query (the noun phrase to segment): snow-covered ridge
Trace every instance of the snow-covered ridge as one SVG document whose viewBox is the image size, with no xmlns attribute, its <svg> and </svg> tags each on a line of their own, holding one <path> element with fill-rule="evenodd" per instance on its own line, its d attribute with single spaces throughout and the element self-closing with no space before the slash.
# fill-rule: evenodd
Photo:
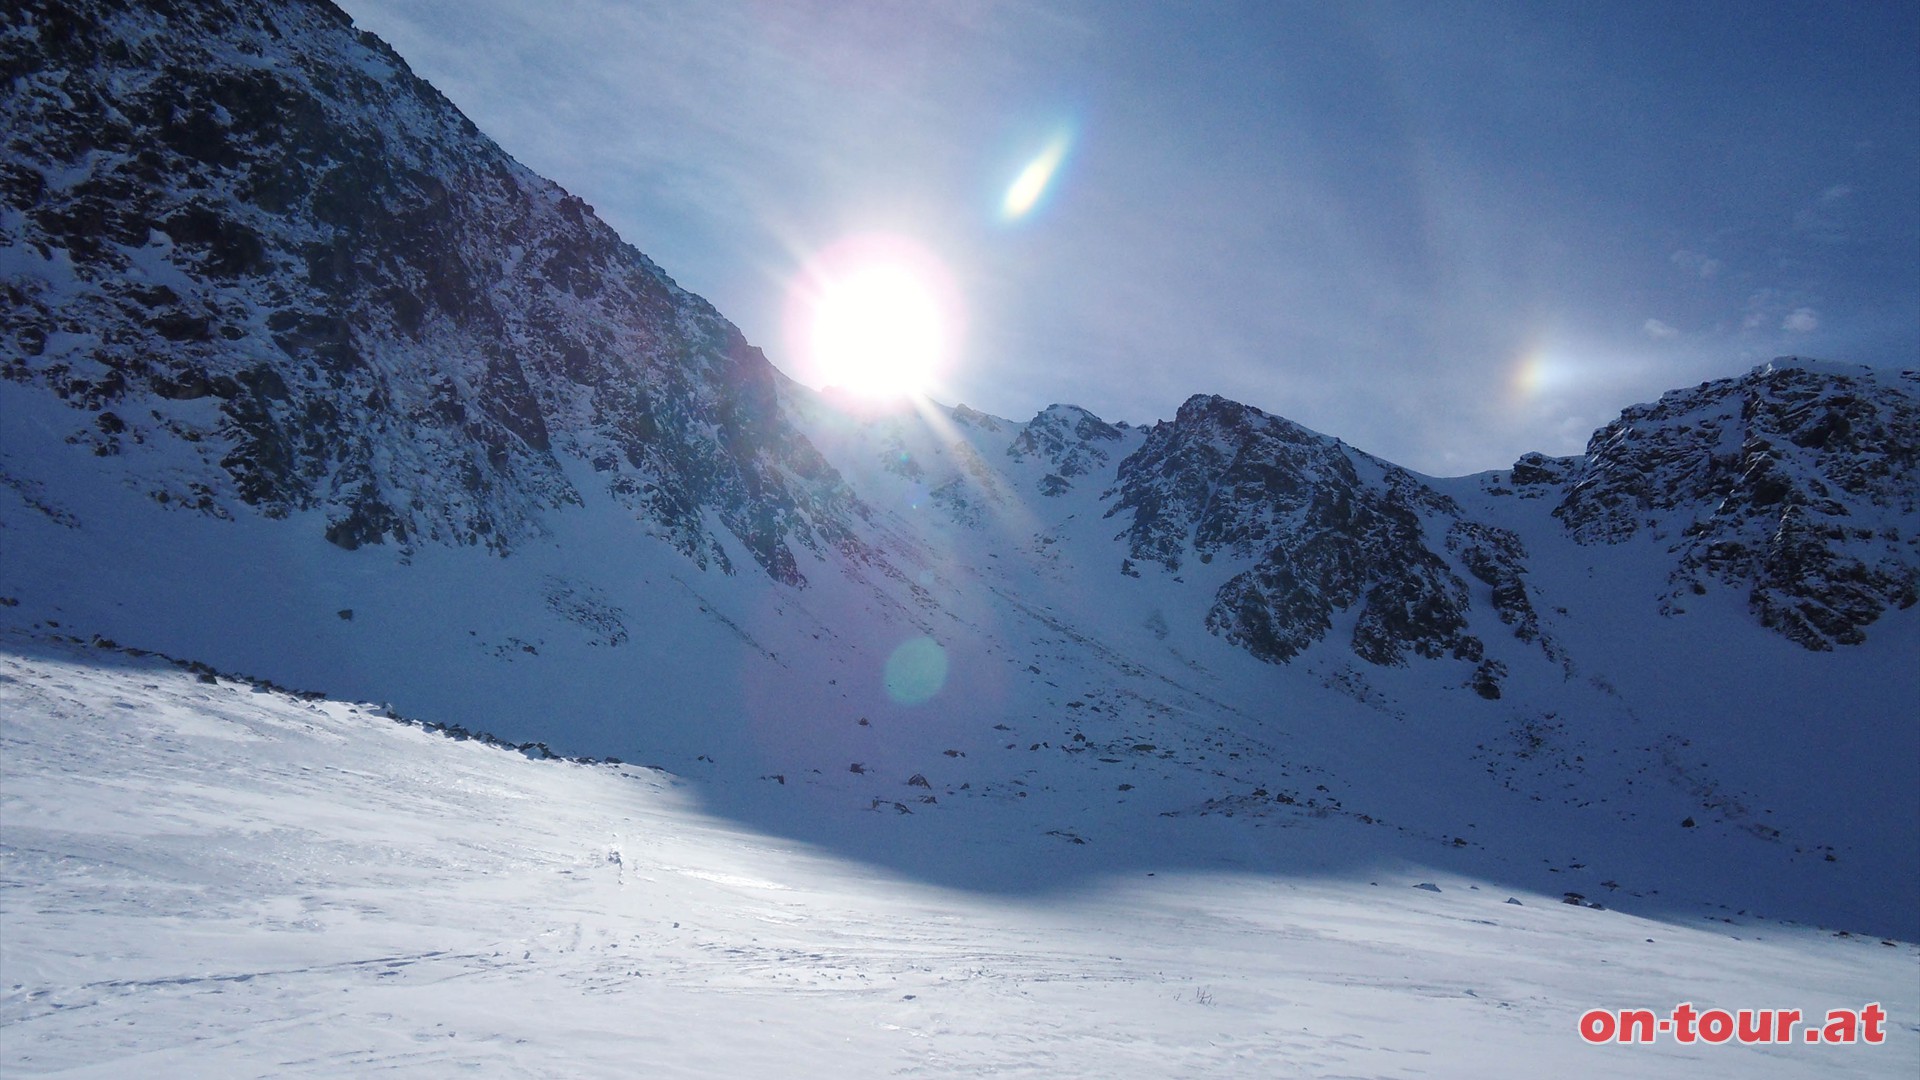
<svg viewBox="0 0 1920 1080">
<path fill-rule="evenodd" d="M 1784 358 L 1742 376 L 1669 393 L 1654 404 L 1632 407 L 1594 436 L 1582 461 L 1566 470 L 1555 514 L 1579 543 L 1621 544 L 1644 531 L 1676 557 L 1664 606 L 1676 611 L 1714 586 L 1743 592 L 1756 619 L 1811 649 L 1862 642 L 1868 626 L 1890 608 L 1911 608 L 1920 594 L 1920 383 L 1852 365 Z"/>
<path fill-rule="evenodd" d="M 1355 653 L 1374 664 L 1445 655 L 1477 663 L 1473 578 L 1521 599 L 1527 543 L 1484 540 L 1506 526 L 1448 503 L 1418 477 L 1270 416 L 1253 444 L 1195 429 L 1218 411 L 1258 412 L 1202 395 L 1139 440 L 1071 405 L 1054 405 L 1021 425 L 959 408 L 923 434 L 918 416 L 848 418 L 783 380 L 736 330 L 557 187 L 514 163 L 389 49 L 326 4 L 220 1 L 183 14 L 82 3 L 30 7 L 0 40 L 11 69 L 0 261 L 9 290 L 0 333 L 11 346 L 1 376 L 67 403 L 1 467 L 17 491 L 48 483 L 39 448 L 55 440 L 96 459 L 86 465 L 181 513 L 293 517 L 337 545 L 473 545 L 504 554 L 551 535 L 555 514 L 609 501 L 702 568 L 750 565 L 791 586 L 822 572 L 902 580 L 893 559 L 924 563 L 911 527 L 874 526 L 870 507 L 924 502 L 972 529 L 1077 489 L 1125 524 L 1124 549 L 1091 555 L 1088 568 L 1265 560 L 1208 583 L 1204 625 L 1265 659 L 1286 660 L 1330 633 L 1340 612 L 1360 620 Z M 1655 607 L 1673 613 L 1706 580 L 1754 591 L 1754 616 L 1811 649 L 1857 642 L 1882 610 L 1910 605 L 1920 570 L 1909 494 L 1914 382 L 1846 364 L 1791 358 L 1624 413 L 1577 463 L 1518 462 L 1511 481 L 1526 496 L 1553 499 L 1574 540 L 1624 539 L 1657 516 L 1691 537 Z M 1867 390 L 1822 412 L 1861 425 L 1862 435 L 1812 446 L 1824 428 L 1784 432 L 1796 449 L 1722 446 L 1735 428 L 1685 420 L 1701 403 L 1808 381 Z M 1782 512 L 1747 516 L 1750 535 L 1724 536 L 1728 507 L 1759 503 Z M 1500 557 L 1461 562 L 1456 524 Z M 1662 423 L 1658 463 L 1626 449 Z M 1509 603 L 1501 621 L 1530 618 Z"/>
<path fill-rule="evenodd" d="M 1797 370 L 1820 374 L 1841 376 L 1851 378 L 1880 378 L 1879 369 L 1848 362 L 1799 356 L 1781 356 L 1751 368 L 1750 374 L 1763 375 L 1778 371 Z"/>
</svg>

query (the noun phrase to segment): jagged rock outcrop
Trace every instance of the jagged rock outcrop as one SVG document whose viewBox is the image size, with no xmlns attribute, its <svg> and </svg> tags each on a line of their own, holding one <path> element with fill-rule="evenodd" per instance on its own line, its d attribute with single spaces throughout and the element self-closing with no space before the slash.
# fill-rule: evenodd
<svg viewBox="0 0 1920 1080">
<path fill-rule="evenodd" d="M 702 564 L 728 562 L 714 520 L 774 579 L 800 582 L 793 546 L 825 550 L 858 545 L 850 525 L 862 508 L 781 410 L 777 374 L 737 330 L 599 221 L 588 206 L 514 162 L 388 48 L 325 0 L 141 2 L 25 0 L 0 15 L 0 200 L 0 335 L 6 379 L 51 390 L 74 408 L 73 440 L 112 456 L 157 500 L 210 513 L 322 511 L 327 538 L 346 548 L 381 542 L 483 545 L 502 552 L 541 528 L 544 512 L 582 499 L 563 462 L 574 457 L 652 529 Z M 191 484 L 158 463 L 183 449 L 207 466 Z"/>
<path fill-rule="evenodd" d="M 949 414 L 954 423 L 966 427 L 975 427 L 990 432 L 998 432 L 1002 430 L 1001 422 L 992 416 L 972 408 L 964 404 L 953 406 Z"/>
<path fill-rule="evenodd" d="M 1442 551 L 1454 551 L 1472 573 L 1497 589 L 1499 614 L 1522 638 L 1538 638 L 1538 626 L 1522 578 L 1524 551 L 1509 533 L 1466 520 L 1453 500 L 1437 493 L 1408 473 L 1278 417 L 1214 396 L 1196 396 L 1184 404 L 1174 420 L 1151 428 L 1142 447 L 1119 465 L 1117 495 L 1107 515 L 1131 511 L 1122 572 L 1136 574 L 1144 562 L 1179 572 L 1190 556 L 1206 564 L 1221 556 L 1253 563 L 1219 588 L 1207 616 L 1207 628 L 1268 661 L 1286 661 L 1329 634 L 1339 613 L 1353 611 L 1352 648 L 1360 657 L 1377 664 L 1402 664 L 1408 655 L 1480 662 L 1485 644 L 1469 631 L 1470 590 Z M 1428 543 L 1430 528 L 1441 544 Z"/>
<path fill-rule="evenodd" d="M 1037 457 L 1051 468 L 1038 483 L 1040 492 L 1047 496 L 1059 496 L 1072 488 L 1072 478 L 1103 470 L 1111 455 L 1101 444 L 1120 441 L 1121 429 L 1076 406 L 1055 404 L 1041 411 L 1027 423 L 1005 453 L 1018 462 Z"/>
<path fill-rule="evenodd" d="M 1544 635 L 1525 579 L 1527 552 L 1519 537 L 1510 530 L 1464 519 L 1455 521 L 1449 528 L 1445 541 L 1447 551 L 1457 557 L 1470 574 L 1490 588 L 1492 605 L 1500 620 L 1511 628 L 1514 636 L 1525 642 L 1538 642 L 1549 659 L 1558 658 L 1558 648 Z"/>
<path fill-rule="evenodd" d="M 929 498 L 940 507 L 957 523 L 971 527 L 981 527 L 994 511 L 1005 506 L 1010 499 L 1002 479 L 985 458 L 964 441 L 954 441 L 945 446 L 945 455 L 953 470 L 952 474 L 929 490 Z"/>
<path fill-rule="evenodd" d="M 1508 474 L 1511 490 L 1522 498 L 1559 497 L 1568 476 L 1579 466 L 1581 459 L 1577 457 L 1552 457 L 1531 451 L 1518 459 Z"/>
<path fill-rule="evenodd" d="M 1783 358 L 1741 376 L 1671 392 L 1653 404 L 1634 406 L 1593 436 L 1586 455 L 1564 478 L 1562 499 L 1553 513 L 1582 544 L 1619 544 L 1646 532 L 1678 556 L 1663 608 L 1678 614 L 1690 599 L 1716 585 L 1740 589 L 1757 619 L 1812 650 L 1860 642 L 1867 627 L 1890 607 L 1909 608 L 1920 593 L 1920 374 L 1880 372 L 1852 365 Z"/>
</svg>

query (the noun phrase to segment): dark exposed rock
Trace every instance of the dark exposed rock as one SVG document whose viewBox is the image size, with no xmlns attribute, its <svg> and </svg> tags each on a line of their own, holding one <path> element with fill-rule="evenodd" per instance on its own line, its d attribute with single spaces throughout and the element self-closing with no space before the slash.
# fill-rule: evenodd
<svg viewBox="0 0 1920 1080">
<path fill-rule="evenodd" d="M 825 552 L 858 547 L 850 523 L 865 511 L 782 412 L 778 376 L 737 330 L 596 219 L 588 206 L 511 160 L 386 46 L 323 0 L 208 0 L 191 4 L 23 0 L 0 23 L 0 117 L 4 118 L 0 243 L 33 254 L 1 280 L 0 350 L 19 358 L 2 372 L 89 410 L 125 397 L 222 403 L 218 427 L 194 429 L 201 453 L 228 481 L 211 489 L 209 505 L 244 504 L 270 514 L 321 508 L 333 542 L 352 547 L 376 542 L 478 544 L 503 552 L 540 529 L 544 510 L 582 500 L 561 467 L 567 455 L 591 459 L 606 490 L 699 564 L 728 567 L 713 520 L 774 579 L 801 583 L 793 545 Z M 125 272 L 135 262 L 168 266 L 167 286 L 139 286 Z"/>
<path fill-rule="evenodd" d="M 1516 461 L 1509 475 L 1510 483 L 1525 497 L 1536 497 L 1550 493 L 1557 496 L 1559 487 L 1579 464 L 1578 458 L 1554 458 L 1534 452 L 1524 455 Z"/>
<path fill-rule="evenodd" d="M 1050 466 L 1050 472 L 1040 480 L 1040 490 L 1044 495 L 1057 496 L 1070 490 L 1072 478 L 1087 474 L 1103 467 L 1111 456 L 1102 444 L 1116 442 L 1121 438 L 1120 430 L 1077 406 L 1055 404 L 1043 410 L 1027 423 L 1006 451 L 1008 456 L 1020 462 L 1035 457 Z"/>
<path fill-rule="evenodd" d="M 1889 607 L 1911 607 L 1920 597 L 1920 536 L 1909 526 L 1920 503 L 1920 375 L 1878 375 L 1864 368 L 1783 358 L 1742 376 L 1669 393 L 1653 404 L 1634 406 L 1593 436 L 1585 459 L 1570 473 L 1556 514 L 1578 542 L 1616 544 L 1647 534 L 1677 555 L 1665 610 L 1684 611 L 1684 599 L 1718 584 L 1742 590 L 1756 618 L 1807 648 L 1820 650 L 1864 640 L 1865 629 Z"/>
<path fill-rule="evenodd" d="M 1450 527 L 1446 539 L 1447 550 L 1456 555 L 1471 575 L 1491 588 L 1491 603 L 1502 622 L 1510 626 L 1515 637 L 1527 642 L 1539 642 L 1549 658 L 1558 658 L 1557 648 L 1542 633 L 1538 615 L 1523 577 L 1527 553 L 1518 536 L 1506 529 L 1460 519 Z"/>
<path fill-rule="evenodd" d="M 962 404 L 953 407 L 950 413 L 953 420 L 960 425 L 979 428 L 991 432 L 997 432 L 1003 429 L 1001 423 L 993 417 Z"/>
<path fill-rule="evenodd" d="M 1373 664 L 1401 664 L 1408 655 L 1479 660 L 1483 644 L 1468 631 L 1469 592 L 1451 564 L 1426 543 L 1427 521 L 1443 526 L 1461 521 L 1457 506 L 1406 472 L 1282 419 L 1218 397 L 1196 396 L 1183 405 L 1174 421 L 1154 426 L 1142 447 L 1119 465 L 1119 489 L 1108 516 L 1133 511 L 1122 537 L 1129 552 L 1128 568 L 1151 562 L 1176 572 L 1190 553 L 1207 563 L 1219 556 L 1253 563 L 1219 588 L 1207 617 L 1207 628 L 1268 661 L 1285 662 L 1330 633 L 1336 613 L 1358 608 L 1350 646 Z M 1476 547 L 1486 564 L 1517 583 L 1518 570 L 1484 538 Z M 1522 611 L 1524 586 L 1508 606 Z"/>
<path fill-rule="evenodd" d="M 473 545 L 505 553 L 541 534 L 552 510 L 605 494 L 700 566 L 731 572 L 741 551 L 774 580 L 799 585 L 807 552 L 855 564 L 880 558 L 864 507 L 790 419 L 791 389 L 735 328 L 596 219 L 590 207 L 512 161 L 389 50 L 323 0 L 19 1 L 0 20 L 0 244 L 13 252 L 0 279 L 0 378 L 44 391 L 73 410 L 66 443 L 107 459 L 171 510 L 295 517 L 343 548 Z M 1107 515 L 1122 519 L 1120 573 L 1190 575 L 1212 590 L 1205 626 L 1264 660 L 1284 663 L 1343 627 L 1344 646 L 1376 665 L 1426 658 L 1461 663 L 1455 683 L 1495 699 L 1514 653 L 1506 632 L 1557 660 L 1516 534 L 1477 519 L 1414 475 L 1284 420 L 1217 397 L 1195 397 L 1145 433 L 1067 405 L 1049 406 L 1006 440 L 1003 421 L 957 406 L 926 464 L 877 435 L 889 470 L 963 526 L 1008 520 L 1010 471 L 1045 496 L 1068 496 L 1085 477 L 1112 478 Z M 1627 410 L 1575 459 L 1529 454 L 1482 484 L 1487 493 L 1549 499 L 1578 544 L 1659 543 L 1675 557 L 1666 611 L 1713 589 L 1734 588 L 1759 620 L 1813 650 L 1857 642 L 1884 611 L 1920 600 L 1919 377 L 1785 361 Z M 565 588 L 548 600 L 607 647 L 627 639 L 620 611 L 588 593 Z M 1158 609 L 1146 625 L 1160 641 L 1171 633 Z"/>
<path fill-rule="evenodd" d="M 1488 659 L 1480 663 L 1469 682 L 1470 687 L 1482 697 L 1491 700 L 1498 700 L 1502 695 L 1499 680 L 1507 674 L 1505 665 L 1496 660 Z"/>
</svg>

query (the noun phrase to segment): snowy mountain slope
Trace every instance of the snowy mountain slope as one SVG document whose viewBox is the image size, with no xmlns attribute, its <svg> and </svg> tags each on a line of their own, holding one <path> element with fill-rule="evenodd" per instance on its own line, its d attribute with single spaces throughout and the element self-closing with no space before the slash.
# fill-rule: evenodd
<svg viewBox="0 0 1920 1080">
<path fill-rule="evenodd" d="M 1149 455 L 1155 437 L 1136 427 L 1099 442 L 1115 463 L 1106 491 L 1082 481 L 1069 491 L 1007 506 L 985 524 L 923 497 L 966 476 L 944 448 L 965 441 L 965 461 L 999 462 L 998 492 L 1040 491 L 1016 423 L 933 413 L 896 416 L 875 439 L 816 437 L 828 458 L 877 509 L 876 520 L 905 515 L 1007 609 L 1069 632 L 1029 637 L 1024 653 L 1054 661 L 1092 644 L 1152 677 L 1129 683 L 1126 676 L 1042 666 L 1034 721 L 1071 739 L 1078 729 L 1047 724 L 1048 713 L 1101 722 L 1099 681 L 1117 678 L 1143 706 L 1174 682 L 1205 696 L 1199 710 L 1229 720 L 1234 739 L 1263 739 L 1260 750 L 1212 745 L 1221 733 L 1190 732 L 1195 767 L 1248 778 L 1239 789 L 1216 774 L 1202 799 L 1163 812 L 1261 815 L 1281 789 L 1241 763 L 1246 758 L 1323 770 L 1308 797 L 1326 780 L 1347 813 L 1434 823 L 1433 842 L 1478 844 L 1488 828 L 1501 830 L 1494 851 L 1534 850 L 1535 875 L 1604 861 L 1642 881 L 1686 865 L 1777 904 L 1799 889 L 1908 903 L 1918 824 L 1905 812 L 1920 742 L 1911 723 L 1915 621 L 1896 608 L 1873 627 L 1874 645 L 1820 657 L 1758 624 L 1731 590 L 1695 602 L 1689 614 L 1660 609 L 1675 556 L 1656 536 L 1610 546 L 1577 543 L 1545 499 L 1517 497 L 1508 476 L 1424 480 L 1240 406 L 1201 400 L 1196 411 L 1229 410 L 1240 421 L 1224 455 L 1231 466 L 1169 488 L 1189 492 L 1216 524 L 1191 516 L 1166 529 L 1179 572 L 1148 564 L 1135 577 L 1115 572 L 1132 555 L 1120 474 L 1178 472 L 1178 454 Z M 1298 545 L 1312 534 L 1272 520 L 1288 501 L 1410 507 L 1406 550 L 1350 535 L 1327 547 L 1353 566 L 1437 565 L 1468 598 L 1459 609 L 1485 653 L 1473 663 L 1408 655 L 1402 667 L 1372 663 L 1350 645 L 1360 624 L 1354 613 L 1285 666 L 1251 665 L 1206 631 L 1223 590 L 1276 545 Z M 1346 473 L 1343 483 L 1327 484 L 1278 453 L 1245 452 L 1275 425 Z M 1166 747 L 1177 708 L 1145 707 L 1143 742 Z M 1233 487 L 1234 468 L 1269 486 L 1260 494 L 1221 499 L 1203 494 Z M 1804 876 L 1850 865 L 1865 878 L 1839 890 Z M 1252 537 L 1238 556 L 1202 531 Z M 1484 663 L 1502 675 L 1491 688 L 1474 677 Z M 1177 419 L 1159 441 L 1189 439 Z M 1489 786 L 1514 802 L 1488 804 Z M 1705 517 L 1712 504 L 1680 503 Z"/>
<path fill-rule="evenodd" d="M 1916 948 L 1749 919 L 1674 925 L 1510 891 L 1448 867 L 1382 858 L 1356 875 L 1112 874 L 1069 893 L 1016 901 L 902 879 L 700 813 L 686 782 L 642 768 L 546 761 L 393 723 L 363 704 L 301 699 L 101 649 L 9 634 L 0 647 L 0 929 L 0 1054 L 10 1075 L 436 1075 L 463 1072 L 540 1076 L 942 1075 L 1487 1076 L 1908 1075 L 1916 1054 Z M 1585 1046 L 1574 1023 L 1587 1007 L 1667 1009 L 1684 1000 L 1699 1007 L 1855 1008 L 1877 1000 L 1893 1019 L 1882 1046 Z M 1046 869 L 1059 849 L 1020 842 L 950 857 Z M 1361 827 L 1331 823 L 1311 840 L 1325 852 L 1358 839 Z"/>
<path fill-rule="evenodd" d="M 1635 406 L 1594 435 L 1585 458 L 1563 478 L 1557 515 L 1581 543 L 1622 543 L 1644 528 L 1678 556 L 1662 609 L 1676 615 L 1712 585 L 1744 589 L 1755 617 L 1812 650 L 1862 642 L 1868 626 L 1890 608 L 1910 608 L 1920 599 L 1920 535 L 1914 531 L 1920 496 L 1920 372 L 1882 373 L 1865 367 L 1787 357 L 1755 369 L 1743 377 L 1672 392 L 1653 405 Z"/>
<path fill-rule="evenodd" d="M 0 623 L 99 635 L 576 753 L 663 764 L 711 814 L 928 883 L 1027 897 L 1127 871 L 1353 875 L 1389 855 L 1539 893 L 1577 892 L 1636 913 L 1679 919 L 1741 911 L 1919 939 L 1920 826 L 1910 812 L 1920 735 L 1911 721 L 1920 621 L 1898 586 L 1914 565 L 1912 379 L 1802 364 L 1715 384 L 1627 414 L 1584 460 L 1525 459 L 1511 473 L 1447 480 L 1420 477 L 1255 409 L 1204 396 L 1150 429 L 1111 423 L 1061 404 L 1024 423 L 953 407 L 858 413 L 785 381 L 728 325 L 554 187 L 511 162 L 393 56 L 320 3 L 229 4 L 167 14 L 158 6 L 28 4 L 7 17 L 8 171 L 0 250 L 9 341 L 0 411 Z M 1762 626 L 1749 588 L 1817 611 L 1835 649 Z M 1732 559 L 1800 520 L 1824 522 L 1775 556 Z M 1730 473 L 1720 457 L 1757 436 L 1776 444 Z M 1762 455 L 1793 484 L 1739 487 Z M 1654 524 L 1592 532 L 1646 499 Z M 1696 556 L 1710 591 L 1675 595 Z"/>
<path fill-rule="evenodd" d="M 1106 516 L 1131 512 L 1121 573 L 1137 575 L 1136 562 L 1156 562 L 1176 572 L 1189 552 L 1204 564 L 1222 555 L 1254 562 L 1220 588 L 1205 620 L 1210 630 L 1266 660 L 1287 661 L 1330 632 L 1336 612 L 1354 615 L 1350 645 L 1357 656 L 1377 666 L 1399 666 L 1409 654 L 1482 663 L 1484 642 L 1466 632 L 1470 594 L 1463 577 L 1427 539 L 1439 535 L 1491 587 L 1502 618 L 1535 638 L 1539 627 L 1522 580 L 1518 539 L 1462 518 L 1457 507 L 1406 472 L 1286 421 L 1220 398 L 1195 396 L 1170 423 L 1155 425 L 1141 449 L 1118 466 L 1118 493 Z M 1498 661 L 1486 661 L 1473 675 L 1482 696 L 1498 697 Z"/>
<path fill-rule="evenodd" d="M 1091 486 L 973 517 L 922 495 L 962 474 L 918 418 L 876 442 L 910 448 L 920 480 L 887 471 L 878 452 L 869 477 L 843 466 L 874 507 L 871 545 L 914 576 L 891 591 L 812 563 L 804 592 L 746 575 L 702 574 L 670 545 L 637 543 L 630 518 L 581 506 L 551 517 L 552 540 L 503 560 L 479 550 L 424 546 L 405 560 L 378 548 L 347 552 L 295 524 L 254 518 L 209 523 L 79 476 L 48 479 L 39 495 L 60 501 L 54 517 L 17 506 L 4 518 L 10 621 L 59 623 L 307 686 L 395 703 L 409 712 L 585 753 L 661 763 L 700 782 L 711 807 L 759 826 L 949 884 L 1025 892 L 1122 866 L 1294 866 L 1293 830 L 1329 820 L 1358 822 L 1379 833 L 1379 851 L 1410 843 L 1526 889 L 1563 885 L 1639 911 L 1687 913 L 1717 902 L 1813 921 L 1906 934 L 1913 831 L 1898 815 L 1863 815 L 1862 806 L 1899 806 L 1913 733 L 1900 704 L 1911 644 L 1814 654 L 1764 630 L 1738 609 L 1697 611 L 1718 633 L 1623 605 L 1593 569 L 1533 556 L 1530 573 L 1568 612 L 1540 609 L 1572 661 L 1554 662 L 1499 621 L 1488 586 L 1479 633 L 1510 668 L 1497 701 L 1465 688 L 1461 665 L 1415 660 L 1398 669 L 1367 664 L 1336 634 L 1283 665 L 1263 663 L 1208 632 L 1203 619 L 1229 564 L 1129 578 L 1112 570 L 1124 551 Z M 1072 851 L 1045 880 L 956 866 L 947 851 L 1035 835 Z M 1810 762 L 1805 727 L 1832 711 L 1844 699 L 1849 727 Z M 1515 532 L 1554 526 L 1547 504 L 1485 495 L 1462 483 L 1459 499 L 1539 511 Z M 1011 431 L 952 425 L 972 465 Z M 915 685 L 911 645 L 931 640 L 945 678 Z M 1040 465 L 1013 461 L 1002 494 L 1045 475 Z M 1195 831 L 1178 843 L 1136 840 L 1190 819 Z M 913 833 L 877 824 L 875 810 L 914 813 Z M 857 814 L 832 826 L 797 810 L 824 806 Z M 1563 557 L 1640 551 L 1562 543 Z M 1686 745 L 1716 732 L 1721 740 L 1695 760 Z M 31 403 L 9 398 L 10 415 L 32 419 Z M 1685 653 L 1689 666 L 1650 662 Z"/>
<path fill-rule="evenodd" d="M 777 409 L 778 375 L 735 329 L 595 218 L 584 204 L 512 161 L 388 48 L 327 2 L 192 4 L 29 3 L 11 6 L 0 32 L 6 211 L 0 218 L 6 380 L 54 394 L 75 407 L 57 434 L 108 459 L 151 498 L 190 514 L 322 512 L 317 526 L 337 545 L 446 543 L 509 551 L 544 533 L 543 514 L 595 492 L 612 498 L 697 561 L 729 567 L 728 545 L 782 581 L 797 581 L 791 546 L 828 550 L 846 542 L 857 507 Z"/>
</svg>

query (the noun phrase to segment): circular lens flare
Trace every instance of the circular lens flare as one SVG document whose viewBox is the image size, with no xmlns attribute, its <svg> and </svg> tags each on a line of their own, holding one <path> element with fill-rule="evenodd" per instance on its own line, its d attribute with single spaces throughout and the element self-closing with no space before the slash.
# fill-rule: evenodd
<svg viewBox="0 0 1920 1080">
<path fill-rule="evenodd" d="M 918 705 L 936 696 L 944 686 L 948 672 L 948 660 L 944 649 L 929 637 L 919 637 L 908 641 L 896 648 L 885 663 L 884 682 L 886 691 L 894 702 L 904 705 Z"/>
</svg>

